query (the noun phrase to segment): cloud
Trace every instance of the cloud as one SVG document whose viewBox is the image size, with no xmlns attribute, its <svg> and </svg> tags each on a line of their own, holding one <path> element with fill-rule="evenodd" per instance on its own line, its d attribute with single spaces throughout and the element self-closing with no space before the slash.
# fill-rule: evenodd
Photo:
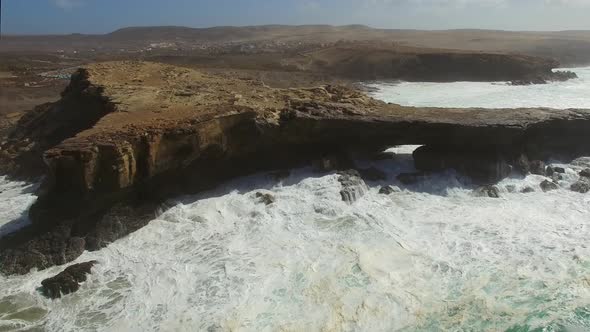
<svg viewBox="0 0 590 332">
<path fill-rule="evenodd" d="M 56 6 L 65 10 L 70 10 L 74 8 L 82 5 L 82 0 L 53 0 L 53 1 Z"/>
</svg>

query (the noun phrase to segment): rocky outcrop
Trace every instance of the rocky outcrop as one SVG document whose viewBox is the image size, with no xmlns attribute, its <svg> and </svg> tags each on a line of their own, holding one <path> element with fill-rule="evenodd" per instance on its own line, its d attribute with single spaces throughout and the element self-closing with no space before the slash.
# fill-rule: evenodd
<svg viewBox="0 0 590 332">
<path fill-rule="evenodd" d="M 487 186 L 483 186 L 478 188 L 474 190 L 473 195 L 477 197 L 499 198 L 500 198 L 500 191 L 498 187 L 489 185 Z"/>
<path fill-rule="evenodd" d="M 84 77 L 89 104 L 102 106 L 86 108 L 81 98 L 72 108 L 47 108 L 72 113 L 90 112 L 92 121 L 73 121 L 74 126 L 68 130 L 48 130 L 60 135 L 46 135 L 55 139 L 39 139 L 39 146 L 48 146 L 42 157 L 48 171 L 37 201 L 30 210 L 32 226 L 3 239 L 0 244 L 0 269 L 5 273 L 27 273 L 32 267 L 45 268 L 72 260 L 84 250 L 95 250 L 141 227 L 151 220 L 160 202 L 174 195 L 197 192 L 232 177 L 264 170 L 283 169 L 320 159 L 323 170 L 337 170 L 347 165 L 346 158 L 329 158 L 355 151 L 364 151 L 370 155 L 394 145 L 419 144 L 427 146 L 416 152 L 416 166 L 425 171 L 415 174 L 400 174 L 397 179 L 406 185 L 418 182 L 431 172 L 449 167 L 455 168 L 481 182 L 490 183 L 506 175 L 509 164 L 523 154 L 530 160 L 544 160 L 564 154 L 573 157 L 588 151 L 588 147 L 578 143 L 590 140 L 590 110 L 517 109 L 509 110 L 415 108 L 389 104 L 369 98 L 361 92 L 341 87 L 328 86 L 305 89 L 271 89 L 257 82 L 210 76 L 188 69 L 146 62 L 96 63 L 78 72 L 76 77 Z M 364 188 L 361 174 L 342 175 L 344 200 L 352 201 L 363 194 L 355 188 Z M 42 116 L 47 121 L 31 122 L 26 127 L 56 128 L 62 124 L 51 124 L 52 115 Z M 362 171 L 368 180 L 381 180 L 384 174 L 373 171 Z M 60 105 L 76 93 L 66 91 Z"/>
<path fill-rule="evenodd" d="M 44 295 L 52 299 L 56 299 L 68 294 L 76 292 L 79 288 L 81 283 L 87 280 L 87 274 L 90 274 L 92 267 L 98 262 L 94 261 L 90 261 L 84 263 L 76 264 L 68 267 L 56 276 L 43 280 L 41 289 Z"/>
<path fill-rule="evenodd" d="M 559 185 L 553 182 L 548 180 L 544 180 L 540 185 L 541 189 L 545 192 L 547 192 L 559 189 Z"/>
<path fill-rule="evenodd" d="M 499 151 L 492 148 L 467 149 L 461 146 L 450 146 L 429 145 L 418 148 L 414 151 L 413 155 L 415 166 L 418 170 L 430 172 L 439 171 L 446 169 L 454 169 L 463 174 L 472 178 L 475 182 L 483 184 L 495 183 L 508 176 L 511 172 L 512 168 L 506 160 L 508 156 Z"/>
<path fill-rule="evenodd" d="M 108 96 L 104 95 L 102 87 L 92 84 L 88 79 L 88 72 L 81 68 L 72 77 L 70 83 L 62 93 L 61 98 L 58 102 L 41 105 L 24 115 L 17 124 L 0 148 L 0 173 L 9 174 L 15 177 L 32 180 L 45 174 L 47 170 L 41 155 L 48 149 L 75 135 L 80 132 L 90 128 L 107 114 L 116 110 L 115 105 L 110 102 Z"/>
<path fill-rule="evenodd" d="M 543 84 L 549 81 L 560 81 L 578 77 L 573 72 L 553 72 L 553 68 L 558 68 L 559 64 L 556 60 L 531 56 L 512 54 L 423 49 L 379 47 L 379 45 L 361 44 L 339 45 L 308 53 L 306 61 L 311 63 L 298 65 L 306 69 L 358 80 L 394 80 L 444 82 L 461 81 L 511 81 L 514 85 L 537 84 Z"/>
<path fill-rule="evenodd" d="M 358 171 L 354 170 L 348 170 L 339 173 L 338 180 L 342 186 L 342 190 L 340 192 L 341 197 L 343 201 L 352 204 L 366 194 L 368 188 L 362 178 Z"/>
<path fill-rule="evenodd" d="M 590 192 L 590 179 L 582 177 L 580 180 L 575 183 L 571 185 L 570 189 L 573 191 L 578 192 L 584 194 Z"/>
</svg>

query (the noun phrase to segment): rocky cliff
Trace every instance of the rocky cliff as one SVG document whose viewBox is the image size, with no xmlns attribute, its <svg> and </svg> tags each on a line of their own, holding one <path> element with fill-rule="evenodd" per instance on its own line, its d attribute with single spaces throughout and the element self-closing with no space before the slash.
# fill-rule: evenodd
<svg viewBox="0 0 590 332">
<path fill-rule="evenodd" d="M 423 144 L 431 148 L 417 158 L 417 166 L 433 170 L 444 168 L 448 151 L 462 151 L 463 157 L 453 159 L 453 167 L 461 168 L 477 182 L 490 183 L 506 175 L 502 168 L 524 155 L 532 159 L 563 154 L 572 156 L 589 151 L 585 144 L 590 138 L 590 110 L 516 109 L 512 110 L 412 108 L 383 103 L 354 90 L 330 86 L 305 89 L 273 89 L 255 81 L 221 78 L 182 68 L 147 62 L 114 62 L 93 64 L 77 72 L 59 102 L 38 109 L 19 124 L 16 134 L 33 142 L 33 148 L 20 146 L 17 140 L 5 146 L 16 160 L 24 153 L 32 160 L 42 157 L 47 175 L 30 214 L 33 225 L 1 241 L 0 248 L 0 269 L 5 273 L 26 273 L 32 267 L 43 268 L 72 260 L 86 250 L 96 250 L 142 226 L 152 218 L 159 202 L 173 195 L 194 192 L 216 184 L 233 176 L 305 163 L 330 153 L 355 150 L 379 151 L 386 147 L 401 144 Z M 29 167 L 34 175 L 40 168 Z"/>
<path fill-rule="evenodd" d="M 544 83 L 548 81 L 561 81 L 577 77 L 574 73 L 566 72 L 552 72 L 560 66 L 558 61 L 548 58 L 514 54 L 486 52 L 468 52 L 464 51 L 416 48 L 393 46 L 383 46 L 373 43 L 350 43 L 308 52 L 304 60 L 300 61 L 299 66 L 305 69 L 358 80 L 394 80 L 444 82 L 463 81 L 513 81 L 522 84 L 526 83 L 533 84 Z"/>
</svg>

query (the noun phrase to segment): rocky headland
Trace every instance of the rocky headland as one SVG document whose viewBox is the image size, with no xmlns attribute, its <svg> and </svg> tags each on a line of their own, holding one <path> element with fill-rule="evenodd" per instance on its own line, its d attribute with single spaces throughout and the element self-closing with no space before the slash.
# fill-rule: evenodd
<svg viewBox="0 0 590 332">
<path fill-rule="evenodd" d="M 454 168 L 472 178 L 475 183 L 491 185 L 505 177 L 514 169 L 529 172 L 536 161 L 553 157 L 572 158 L 590 152 L 586 143 L 590 137 L 590 110 L 518 109 L 456 109 L 404 107 L 375 100 L 356 90 L 334 86 L 285 89 L 271 88 L 258 81 L 227 78 L 185 68 L 150 62 L 107 62 L 88 65 L 75 73 L 59 101 L 40 106 L 22 118 L 2 146 L 1 156 L 3 171 L 16 177 L 33 179 L 44 175 L 37 202 L 29 209 L 32 225 L 2 239 L 0 246 L 0 270 L 7 274 L 25 274 L 31 269 L 64 264 L 76 258 L 85 250 L 97 250 L 141 227 L 153 218 L 156 209 L 162 201 L 175 195 L 193 193 L 233 177 L 258 171 L 281 169 L 306 164 L 330 155 L 345 155 L 355 152 L 375 154 L 390 146 L 406 144 L 425 145 L 414 153 L 416 168 L 424 173 Z M 343 182 L 349 183 L 356 173 L 343 173 Z M 419 178 L 420 174 L 406 174 L 408 182 Z M 351 199 L 357 192 L 342 195 Z"/>
</svg>

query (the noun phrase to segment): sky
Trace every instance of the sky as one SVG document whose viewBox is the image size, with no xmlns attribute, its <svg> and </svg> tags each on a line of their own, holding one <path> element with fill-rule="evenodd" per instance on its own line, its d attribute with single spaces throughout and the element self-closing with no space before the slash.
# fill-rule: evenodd
<svg viewBox="0 0 590 332">
<path fill-rule="evenodd" d="M 330 24 L 334 25 L 363 24 L 379 28 L 410 29 L 451 29 L 468 28 L 510 30 L 590 30 L 590 0 L 2 0 L 2 34 L 108 33 L 122 27 L 168 25 L 198 27 L 229 25 L 237 26 L 271 24 Z"/>
</svg>

